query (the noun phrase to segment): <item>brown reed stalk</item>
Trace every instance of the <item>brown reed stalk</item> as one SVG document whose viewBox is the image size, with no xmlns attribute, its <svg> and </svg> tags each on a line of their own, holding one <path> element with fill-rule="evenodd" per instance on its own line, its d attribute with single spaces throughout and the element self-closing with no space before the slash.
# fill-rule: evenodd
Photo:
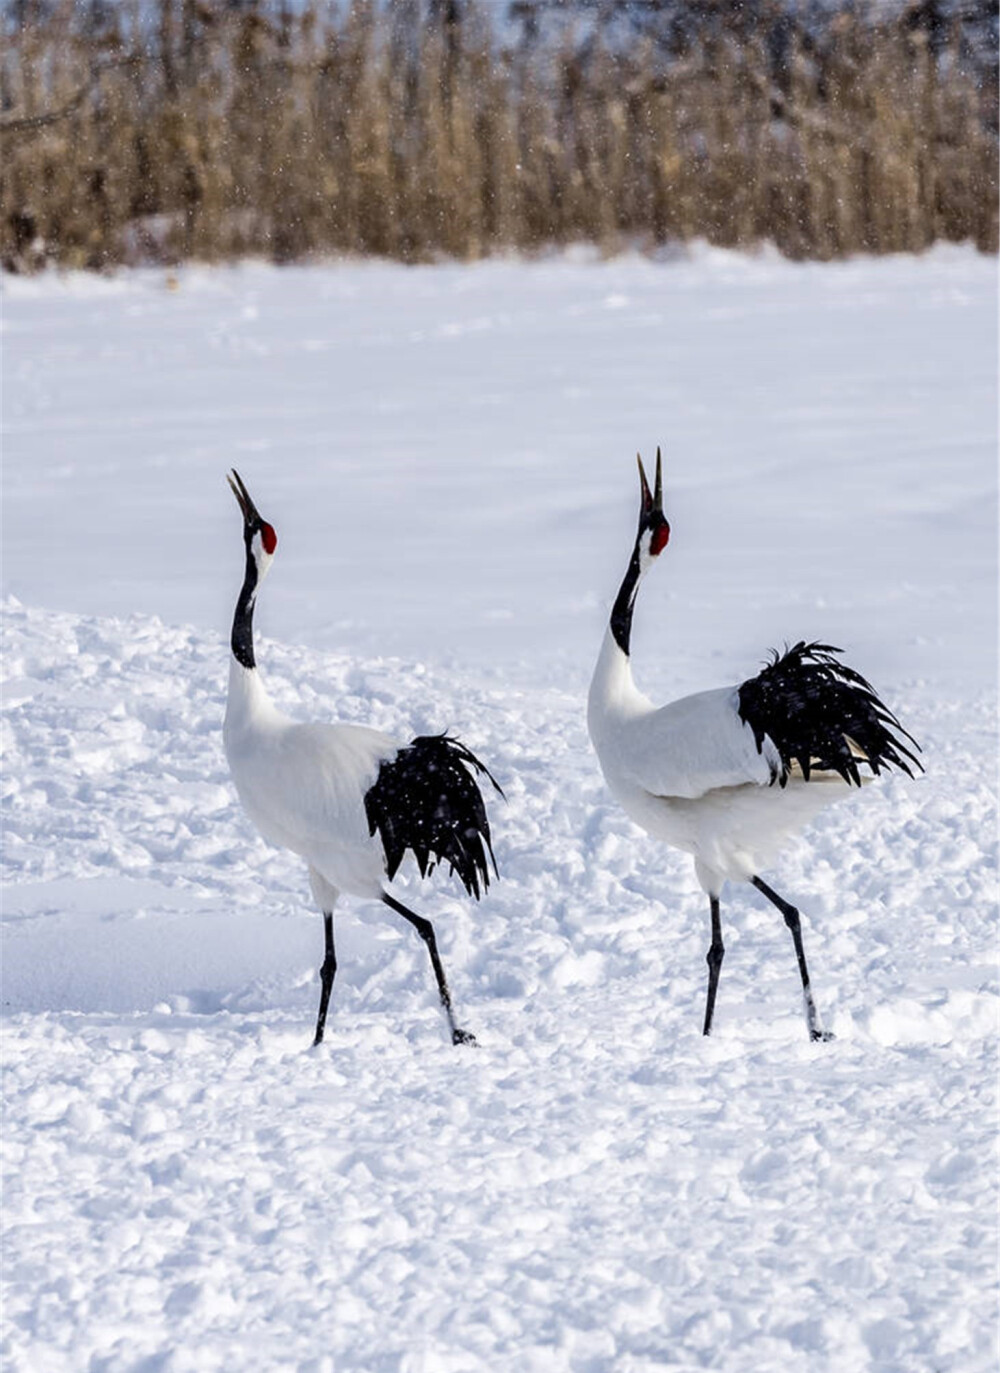
<svg viewBox="0 0 1000 1373">
<path fill-rule="evenodd" d="M 156 0 L 157 8 L 95 12 L 66 1 L 54 8 L 22 0 L 0 56 L 0 259 L 12 271 L 55 264 L 99 268 L 144 261 L 220 260 L 259 254 L 284 263 L 332 253 L 377 254 L 412 262 L 589 241 L 605 252 L 697 238 L 744 248 L 770 240 L 791 257 L 833 258 L 854 252 L 916 251 L 942 238 L 998 248 L 996 86 L 957 26 L 945 42 L 898 17 L 869 18 L 844 10 L 794 30 L 778 54 L 772 30 L 729 7 L 705 7 L 705 24 L 672 51 L 645 34 L 604 33 L 581 18 L 553 42 L 506 46 L 478 0 L 355 0 L 345 8 L 310 0 L 298 8 L 267 0 L 234 11 L 220 0 Z"/>
</svg>

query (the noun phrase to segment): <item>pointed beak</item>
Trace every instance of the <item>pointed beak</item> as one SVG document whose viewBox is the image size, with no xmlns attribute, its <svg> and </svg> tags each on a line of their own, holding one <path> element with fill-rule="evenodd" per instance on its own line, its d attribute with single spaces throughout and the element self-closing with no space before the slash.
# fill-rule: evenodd
<svg viewBox="0 0 1000 1373">
<path fill-rule="evenodd" d="M 637 459 L 641 485 L 642 516 L 647 518 L 654 514 L 663 514 L 662 463 L 661 450 L 658 445 L 656 456 L 655 483 L 652 493 L 645 472 L 640 455 L 637 453 Z"/>
<path fill-rule="evenodd" d="M 641 507 L 643 515 L 647 515 L 653 510 L 653 497 L 651 493 L 640 455 L 637 452 L 637 460 L 641 486 Z"/>
<path fill-rule="evenodd" d="M 240 507 L 246 524 L 261 524 L 261 518 L 242 480 L 236 470 L 232 469 L 231 473 L 227 475 L 227 480 Z"/>
</svg>

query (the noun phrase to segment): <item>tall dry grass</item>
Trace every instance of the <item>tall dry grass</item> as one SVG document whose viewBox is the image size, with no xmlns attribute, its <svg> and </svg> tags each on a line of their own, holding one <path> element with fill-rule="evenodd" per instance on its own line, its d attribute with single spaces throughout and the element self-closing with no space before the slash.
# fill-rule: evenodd
<svg viewBox="0 0 1000 1373">
<path fill-rule="evenodd" d="M 835 13 L 807 28 L 784 21 L 779 46 L 771 19 L 726 18 L 736 7 L 706 7 L 711 19 L 669 48 L 649 32 L 565 27 L 555 41 L 504 43 L 475 0 L 364 0 L 331 8 L 313 0 L 294 10 L 277 0 L 231 6 L 220 0 L 158 0 L 155 11 L 22 1 L 8 15 L 0 72 L 0 254 L 7 267 L 24 270 L 48 262 L 93 268 L 140 261 L 218 260 L 259 253 L 284 262 L 330 253 L 380 254 L 413 262 L 441 255 L 465 258 L 585 240 L 610 252 L 626 243 L 650 246 L 698 237 L 730 247 L 770 240 L 790 256 L 830 258 L 858 251 L 916 250 L 942 238 L 998 247 L 996 84 L 968 55 L 961 31 L 934 33 L 910 21 Z"/>
</svg>

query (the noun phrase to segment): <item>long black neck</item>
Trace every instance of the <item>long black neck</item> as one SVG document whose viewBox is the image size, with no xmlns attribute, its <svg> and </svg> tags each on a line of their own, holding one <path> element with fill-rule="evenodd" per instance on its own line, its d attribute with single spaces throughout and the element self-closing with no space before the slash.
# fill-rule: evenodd
<svg viewBox="0 0 1000 1373">
<path fill-rule="evenodd" d="M 610 622 L 611 631 L 616 642 L 626 656 L 630 654 L 630 639 L 633 611 L 640 575 L 639 545 L 637 541 L 629 564 L 611 613 Z"/>
<path fill-rule="evenodd" d="M 248 545 L 245 577 L 237 603 L 233 621 L 231 637 L 231 646 L 234 657 L 245 669 L 254 669 L 256 665 L 253 646 L 253 616 L 258 577 L 256 562 L 252 555 Z"/>
</svg>

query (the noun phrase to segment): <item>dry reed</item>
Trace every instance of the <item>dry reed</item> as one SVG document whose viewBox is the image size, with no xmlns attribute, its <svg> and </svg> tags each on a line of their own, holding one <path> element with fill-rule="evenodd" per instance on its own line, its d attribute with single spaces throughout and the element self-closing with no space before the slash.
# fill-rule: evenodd
<svg viewBox="0 0 1000 1373">
<path fill-rule="evenodd" d="M 20 1 L 0 57 L 0 256 L 8 269 L 27 270 L 47 263 L 96 269 L 132 262 L 229 259 L 252 254 L 287 262 L 330 253 L 378 254 L 413 262 L 441 255 L 464 258 L 586 240 L 611 253 L 625 244 L 647 247 L 698 237 L 729 247 L 771 242 L 798 258 L 921 249 L 937 240 L 968 241 L 995 252 L 998 234 L 996 89 L 990 73 L 971 61 L 960 29 L 936 35 L 900 17 L 876 22 L 844 10 L 804 28 L 785 19 L 778 48 L 774 20 L 730 20 L 724 5 L 670 51 L 653 33 L 566 27 L 554 42 L 506 43 L 473 0 L 362 0 L 329 9 L 316 0 L 294 9 L 264 0 L 235 9 L 221 0 L 157 0 L 156 12 Z"/>
</svg>

